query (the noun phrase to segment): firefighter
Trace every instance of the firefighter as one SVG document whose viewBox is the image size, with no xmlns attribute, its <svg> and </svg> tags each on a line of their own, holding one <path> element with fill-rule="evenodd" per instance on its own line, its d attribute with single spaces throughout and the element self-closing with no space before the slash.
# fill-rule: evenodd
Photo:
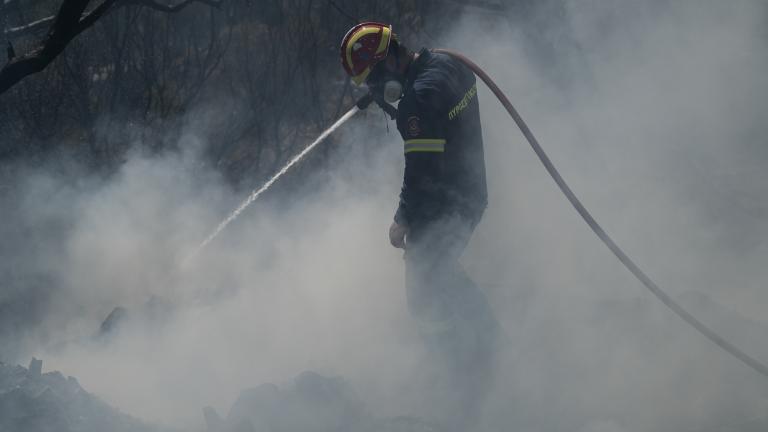
<svg viewBox="0 0 768 432">
<path fill-rule="evenodd" d="M 415 54 L 400 42 L 388 24 L 366 22 L 354 26 L 343 39 L 340 52 L 343 67 L 356 85 L 366 85 L 379 104 L 399 102 L 396 117 L 397 127 L 404 141 L 405 169 L 399 204 L 389 231 L 389 240 L 394 247 L 405 249 L 406 286 L 409 309 L 419 326 L 420 333 L 439 371 L 437 382 L 441 383 L 443 423 L 458 430 L 466 430 L 477 418 L 492 375 L 498 335 L 498 326 L 484 296 L 460 267 L 459 259 L 487 205 L 487 195 L 482 136 L 475 76 L 466 66 L 449 56 L 424 49 Z"/>
</svg>

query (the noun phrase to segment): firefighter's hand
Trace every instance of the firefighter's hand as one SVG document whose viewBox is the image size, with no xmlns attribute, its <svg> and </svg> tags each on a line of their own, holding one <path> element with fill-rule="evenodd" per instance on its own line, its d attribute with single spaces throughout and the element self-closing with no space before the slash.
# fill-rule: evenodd
<svg viewBox="0 0 768 432">
<path fill-rule="evenodd" d="M 390 243 L 396 248 L 405 249 L 405 238 L 408 232 L 408 227 L 404 225 L 398 224 L 397 222 L 393 222 L 389 229 L 389 235 Z"/>
</svg>

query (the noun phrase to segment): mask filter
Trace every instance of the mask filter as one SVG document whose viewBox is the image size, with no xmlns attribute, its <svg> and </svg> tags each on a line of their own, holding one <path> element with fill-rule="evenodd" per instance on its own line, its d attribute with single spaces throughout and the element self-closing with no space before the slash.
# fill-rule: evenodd
<svg viewBox="0 0 768 432">
<path fill-rule="evenodd" d="M 401 98 L 403 89 L 402 85 L 399 81 L 395 80 L 389 80 L 384 83 L 383 96 L 384 100 L 388 103 L 393 103 L 397 101 Z"/>
</svg>

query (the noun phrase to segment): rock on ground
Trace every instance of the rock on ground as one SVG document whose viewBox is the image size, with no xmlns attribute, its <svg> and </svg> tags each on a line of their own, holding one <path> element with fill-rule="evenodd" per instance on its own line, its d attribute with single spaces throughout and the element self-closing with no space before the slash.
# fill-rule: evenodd
<svg viewBox="0 0 768 432">
<path fill-rule="evenodd" d="M 59 372 L 42 373 L 42 361 L 33 358 L 29 368 L 0 363 L 0 432 L 160 432 L 158 429 L 119 411 L 83 389 L 74 377 L 65 377 Z"/>
<path fill-rule="evenodd" d="M 273 384 L 265 384 L 242 391 L 226 418 L 222 418 L 209 406 L 203 410 L 209 432 L 356 432 L 440 432 L 435 426 L 413 417 L 376 418 L 368 410 L 348 383 L 339 377 L 325 377 L 314 372 L 305 372 L 296 377 L 292 386 L 281 388 Z"/>
</svg>

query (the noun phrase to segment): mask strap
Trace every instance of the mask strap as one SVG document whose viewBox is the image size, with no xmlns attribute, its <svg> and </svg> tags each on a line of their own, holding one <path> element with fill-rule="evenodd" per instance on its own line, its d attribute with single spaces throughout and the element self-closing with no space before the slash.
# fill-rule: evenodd
<svg viewBox="0 0 768 432">
<path fill-rule="evenodd" d="M 399 52 L 396 52 L 395 54 L 396 66 L 397 72 L 399 75 L 400 69 L 400 63 L 399 56 Z"/>
</svg>

